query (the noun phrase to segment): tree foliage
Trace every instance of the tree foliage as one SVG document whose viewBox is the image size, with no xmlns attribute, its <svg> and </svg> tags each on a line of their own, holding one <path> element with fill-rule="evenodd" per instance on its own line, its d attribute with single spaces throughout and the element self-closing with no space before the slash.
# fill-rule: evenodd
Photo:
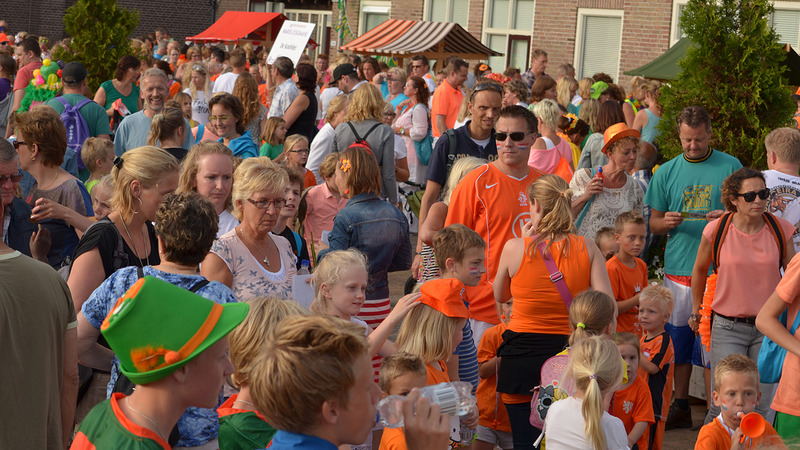
<svg viewBox="0 0 800 450">
<path fill-rule="evenodd" d="M 778 37 L 769 24 L 769 18 L 774 9 L 769 0 L 689 0 L 679 20 L 685 35 L 694 43 L 680 62 L 681 71 L 677 79 L 661 90 L 660 101 L 663 107 L 659 142 L 666 158 L 682 154 L 675 118 L 684 107 L 694 105 L 703 106 L 710 113 L 713 128 L 712 147 L 738 157 L 744 166 L 761 167 L 765 164 L 764 138 L 772 129 L 789 124 L 795 107 L 783 73 L 785 68 L 781 65 L 787 54 L 778 43 Z"/>
<path fill-rule="evenodd" d="M 85 65 L 89 74 L 87 81 L 90 88 L 94 93 L 102 82 L 113 78 L 118 61 L 121 57 L 132 52 L 129 38 L 139 23 L 139 11 L 131 11 L 117 6 L 116 0 L 79 0 L 67 9 L 63 19 L 65 30 L 71 37 L 70 47 L 53 56 L 67 62 L 79 61 Z"/>
</svg>

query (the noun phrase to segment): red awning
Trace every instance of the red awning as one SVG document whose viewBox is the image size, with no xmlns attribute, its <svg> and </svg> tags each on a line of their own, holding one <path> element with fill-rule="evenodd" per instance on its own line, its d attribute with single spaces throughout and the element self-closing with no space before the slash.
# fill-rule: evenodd
<svg viewBox="0 0 800 450">
<path fill-rule="evenodd" d="M 187 37 L 186 40 L 201 43 L 236 43 L 240 41 L 252 42 L 257 45 L 273 42 L 277 36 L 283 23 L 288 18 L 280 13 L 269 13 L 234 11 L 227 11 L 206 30 L 195 36 Z"/>
</svg>

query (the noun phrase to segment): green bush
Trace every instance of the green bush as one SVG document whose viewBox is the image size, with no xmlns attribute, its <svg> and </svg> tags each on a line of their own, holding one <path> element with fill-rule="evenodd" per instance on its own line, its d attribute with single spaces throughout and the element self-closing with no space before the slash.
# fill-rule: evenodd
<svg viewBox="0 0 800 450">
<path fill-rule="evenodd" d="M 663 107 L 659 141 L 666 159 L 682 154 L 675 118 L 684 107 L 693 105 L 702 106 L 710 113 L 713 128 L 712 147 L 737 157 L 743 165 L 760 168 L 765 166 L 764 138 L 773 129 L 786 125 L 791 121 L 795 106 L 783 75 L 785 52 L 778 43 L 777 35 L 768 23 L 773 10 L 771 2 L 764 0 L 689 0 L 679 20 L 685 35 L 694 43 L 680 62 L 681 72 L 676 80 L 662 88 L 660 100 Z"/>
<path fill-rule="evenodd" d="M 66 33 L 70 35 L 71 41 L 69 48 L 59 52 L 53 56 L 66 62 L 79 61 L 85 65 L 89 74 L 87 81 L 92 92 L 96 91 L 102 82 L 113 78 L 118 61 L 123 56 L 132 52 L 129 38 L 139 23 L 139 11 L 131 11 L 118 7 L 115 0 L 79 0 L 67 9 L 63 19 Z"/>
</svg>

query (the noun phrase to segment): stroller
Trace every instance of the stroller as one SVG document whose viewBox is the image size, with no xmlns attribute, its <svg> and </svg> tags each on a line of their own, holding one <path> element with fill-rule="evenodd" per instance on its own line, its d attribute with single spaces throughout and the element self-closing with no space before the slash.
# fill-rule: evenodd
<svg viewBox="0 0 800 450">
<path fill-rule="evenodd" d="M 421 203 L 424 193 L 424 185 L 409 181 L 398 184 L 398 190 L 400 194 L 400 199 L 403 212 L 409 223 L 409 231 L 416 234 L 418 231 Z"/>
</svg>

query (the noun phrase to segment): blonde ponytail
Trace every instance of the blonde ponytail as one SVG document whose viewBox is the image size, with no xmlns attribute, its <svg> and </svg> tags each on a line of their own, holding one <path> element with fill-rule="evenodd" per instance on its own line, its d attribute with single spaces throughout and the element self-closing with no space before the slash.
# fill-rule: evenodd
<svg viewBox="0 0 800 450">
<path fill-rule="evenodd" d="M 183 113 L 180 109 L 167 107 L 160 112 L 155 114 L 151 122 L 150 133 L 147 140 L 147 145 L 158 147 L 160 142 L 175 135 L 178 129 L 185 127 L 185 121 Z"/>
<path fill-rule="evenodd" d="M 604 407 L 603 396 L 620 385 L 623 378 L 623 366 L 621 356 L 615 343 L 606 336 L 595 336 L 580 341 L 574 346 L 570 348 L 567 373 L 571 375 L 577 391 L 583 395 L 582 413 L 584 420 L 584 432 L 587 442 L 594 450 L 607 450 L 607 443 L 605 433 L 602 427 L 602 418 L 605 411 Z"/>
<path fill-rule="evenodd" d="M 574 229 L 573 218 L 571 206 L 573 193 L 564 179 L 556 175 L 546 174 L 539 178 L 528 187 L 527 195 L 531 204 L 536 200 L 542 207 L 542 216 L 536 230 L 538 237 L 527 249 L 528 256 L 534 257 L 535 250 L 539 243 L 547 239 L 548 247 L 557 236 L 571 233 Z M 564 254 L 566 255 L 569 245 L 564 245 Z"/>
<path fill-rule="evenodd" d="M 582 340 L 595 336 L 602 335 L 606 329 L 614 320 L 617 314 L 616 302 L 612 297 L 605 293 L 593 290 L 586 290 L 575 296 L 569 308 L 569 320 L 573 331 L 569 338 L 569 343 L 571 346 Z"/>
</svg>

